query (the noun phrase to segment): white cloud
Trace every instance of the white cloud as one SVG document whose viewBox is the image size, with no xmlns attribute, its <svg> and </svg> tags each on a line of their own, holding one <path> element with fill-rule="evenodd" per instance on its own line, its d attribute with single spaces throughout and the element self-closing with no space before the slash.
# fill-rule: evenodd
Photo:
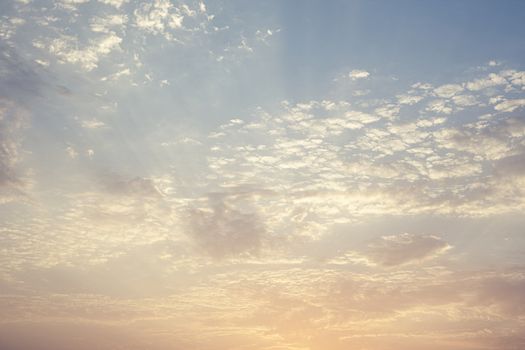
<svg viewBox="0 0 525 350">
<path fill-rule="evenodd" d="M 444 100 L 434 100 L 430 102 L 429 102 L 427 106 L 427 110 L 433 112 L 440 114 L 448 114 L 452 113 L 453 110 L 451 106 L 447 104 L 448 103 Z"/>
<path fill-rule="evenodd" d="M 506 71 L 503 71 L 501 74 L 511 81 L 512 85 L 521 86 L 523 90 L 524 89 L 525 83 L 525 71 L 521 71 L 510 70 Z"/>
<path fill-rule="evenodd" d="M 413 105 L 419 102 L 424 98 L 423 96 L 413 95 L 409 95 L 405 94 L 407 95 L 401 95 L 397 96 L 398 100 L 399 103 L 403 105 Z"/>
<path fill-rule="evenodd" d="M 504 85 L 508 83 L 506 79 L 498 74 L 492 73 L 487 76 L 487 77 L 479 79 L 469 82 L 467 82 L 466 86 L 469 90 L 473 91 L 477 91 L 492 87 L 498 86 L 500 85 Z"/>
<path fill-rule="evenodd" d="M 105 127 L 106 125 L 105 123 L 97 119 L 92 119 L 90 120 L 83 120 L 81 123 L 81 124 L 83 128 L 91 129 L 95 129 Z"/>
<path fill-rule="evenodd" d="M 433 136 L 436 141 L 437 146 L 459 151 L 468 152 L 486 159 L 495 160 L 516 152 L 516 145 L 519 144 L 519 139 L 523 137 L 525 125 L 520 121 L 513 119 L 504 119 L 497 122 L 476 124 L 467 124 L 460 128 L 443 128 L 434 132 Z"/>
<path fill-rule="evenodd" d="M 89 2 L 91 0 L 59 0 L 59 3 L 66 4 L 81 4 Z"/>
<path fill-rule="evenodd" d="M 174 6 L 169 0 L 154 0 L 153 2 L 147 3 L 142 3 L 139 8 L 135 9 L 134 13 L 135 17 L 135 23 L 137 27 L 153 34 L 157 34 L 165 36 L 168 40 L 172 38 L 172 36 L 168 30 L 181 28 L 184 19 L 184 15 L 189 16 L 188 7 L 186 6 L 182 11 Z"/>
<path fill-rule="evenodd" d="M 125 68 L 108 76 L 104 77 L 101 78 L 101 81 L 114 81 L 118 80 L 123 77 L 127 77 L 131 76 L 132 73 L 130 69 L 129 68 Z"/>
<path fill-rule="evenodd" d="M 101 58 L 108 55 L 113 51 L 119 49 L 122 39 L 113 32 L 109 32 L 109 33 L 96 39 L 91 40 L 89 45 L 83 48 L 78 48 L 78 39 L 70 36 L 62 36 L 61 38 L 53 39 L 49 44 L 48 48 L 51 53 L 56 55 L 61 60 L 68 63 L 79 64 L 85 71 L 90 71 L 98 67 L 98 64 Z"/>
<path fill-rule="evenodd" d="M 524 106 L 525 106 L 525 99 L 516 99 L 512 100 L 506 100 L 502 102 L 497 103 L 494 107 L 495 110 L 502 112 L 511 112 L 515 110 Z"/>
<path fill-rule="evenodd" d="M 374 112 L 378 115 L 384 118 L 389 120 L 393 120 L 398 116 L 400 109 L 401 108 L 397 105 L 393 104 L 386 104 L 386 105 L 376 108 Z"/>
<path fill-rule="evenodd" d="M 255 34 L 256 39 L 268 45 L 269 43 L 269 39 L 275 34 L 280 32 L 280 29 L 276 29 L 272 30 L 270 29 L 266 29 L 268 30 L 257 30 Z"/>
<path fill-rule="evenodd" d="M 91 21 L 91 28 L 94 32 L 98 32 L 109 33 L 113 30 L 118 29 L 122 29 L 128 21 L 128 16 L 121 14 L 117 14 L 115 15 L 109 15 L 105 17 L 94 17 Z"/>
<path fill-rule="evenodd" d="M 44 67 L 48 67 L 50 66 L 50 62 L 48 61 L 43 60 L 39 59 L 35 59 L 35 63 L 36 63 Z"/>
<path fill-rule="evenodd" d="M 434 93 L 439 97 L 444 98 L 450 98 L 460 92 L 464 90 L 464 89 L 461 85 L 455 84 L 446 84 L 434 89 Z"/>
<path fill-rule="evenodd" d="M 371 74 L 367 71 L 363 70 L 359 70 L 355 69 L 357 70 L 352 70 L 348 75 L 348 77 L 352 80 L 364 79 L 369 77 L 370 75 Z"/>
<path fill-rule="evenodd" d="M 361 96 L 365 96 L 369 94 L 370 94 L 371 90 L 367 89 L 363 89 L 365 90 L 356 90 L 352 91 L 352 96 L 361 97 Z"/>
<path fill-rule="evenodd" d="M 475 96 L 469 95 L 457 95 L 452 97 L 453 102 L 457 105 L 463 107 L 475 106 L 475 105 L 479 104 L 479 101 L 477 100 Z"/>
<path fill-rule="evenodd" d="M 72 146 L 68 146 L 66 149 L 66 152 L 71 159 L 76 159 L 78 157 L 78 153 Z"/>
<path fill-rule="evenodd" d="M 120 8 L 123 4 L 125 4 L 129 2 L 129 0 L 97 0 L 100 2 L 104 4 L 110 5 L 116 7 L 116 8 Z"/>
</svg>

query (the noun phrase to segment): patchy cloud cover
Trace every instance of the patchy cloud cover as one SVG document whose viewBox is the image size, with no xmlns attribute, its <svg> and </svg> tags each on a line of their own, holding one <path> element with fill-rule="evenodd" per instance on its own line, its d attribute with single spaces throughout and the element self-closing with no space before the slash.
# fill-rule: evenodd
<svg viewBox="0 0 525 350">
<path fill-rule="evenodd" d="M 525 348 L 524 308 L 525 146 L 525 69 L 519 48 L 525 31 L 510 24 L 523 22 L 523 4 L 457 3 L 454 15 L 438 0 L 424 7 L 398 3 L 357 1 L 248 3 L 240 1 L 41 0 L 8 2 L 0 6 L 0 325 L 0 349 L 169 349 L 338 350 L 349 349 L 512 350 Z M 494 12 L 505 14 L 505 21 L 488 26 Z"/>
</svg>

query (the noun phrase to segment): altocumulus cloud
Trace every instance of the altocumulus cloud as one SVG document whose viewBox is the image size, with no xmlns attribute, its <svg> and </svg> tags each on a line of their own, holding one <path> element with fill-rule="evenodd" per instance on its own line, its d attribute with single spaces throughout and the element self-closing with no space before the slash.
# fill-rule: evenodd
<svg viewBox="0 0 525 350">
<path fill-rule="evenodd" d="M 229 204 L 227 200 L 220 194 L 209 194 L 207 206 L 203 208 L 193 208 L 188 210 L 187 218 L 188 226 L 188 234 L 205 252 L 216 258 L 221 258 L 239 255 L 257 255 L 261 249 L 266 233 L 264 224 L 259 217 L 256 212 L 246 211 Z"/>
<path fill-rule="evenodd" d="M 428 235 L 404 233 L 397 235 L 382 236 L 369 244 L 366 253 L 370 260 L 384 266 L 393 266 L 430 259 L 438 255 L 451 248 L 447 243 L 438 237 L 433 235 Z"/>
<path fill-rule="evenodd" d="M 523 59 L 479 58 L 469 66 L 447 65 L 429 80 L 414 63 L 409 49 L 411 78 L 372 62 L 357 47 L 341 50 L 352 40 L 319 42 L 330 36 L 316 35 L 351 24 L 368 46 L 368 32 L 395 34 L 380 24 L 361 29 L 360 21 L 338 21 L 345 16 L 321 19 L 344 2 L 325 5 L 305 22 L 308 30 L 295 30 L 315 2 L 307 6 L 174 0 L 20 0 L 2 4 L 0 23 L 0 299 L 0 349 L 242 349 L 345 350 L 350 349 L 463 350 L 468 349 L 513 350 L 525 348 L 523 335 L 525 170 L 524 71 L 515 68 Z M 403 12 L 403 26 L 414 22 L 405 18 L 424 7 Z M 406 27 L 415 36 L 429 31 Z M 507 23 L 491 26 L 491 32 L 502 29 Z M 443 63 L 427 61 L 426 68 Z M 491 45 L 510 43 L 507 38 Z M 429 40 L 413 40 L 423 46 Z M 381 51 L 394 45 L 376 46 Z"/>
</svg>

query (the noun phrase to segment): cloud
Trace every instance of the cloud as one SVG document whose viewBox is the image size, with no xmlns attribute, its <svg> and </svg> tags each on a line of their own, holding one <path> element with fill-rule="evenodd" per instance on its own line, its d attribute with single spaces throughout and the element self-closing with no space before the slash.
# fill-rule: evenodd
<svg viewBox="0 0 525 350">
<path fill-rule="evenodd" d="M 46 85 L 37 72 L 35 65 L 26 59 L 16 50 L 4 44 L 0 44 L 0 96 L 4 98 L 9 98 L 18 103 L 24 103 L 25 99 L 37 96 L 41 93 L 41 88 Z"/>
<path fill-rule="evenodd" d="M 129 0 L 97 0 L 100 2 L 104 4 L 110 5 L 115 7 L 118 8 L 119 8 L 124 4 L 128 3 Z"/>
<path fill-rule="evenodd" d="M 401 95 L 397 96 L 398 100 L 399 103 L 403 105 L 413 105 L 417 103 L 423 99 L 425 97 L 417 95 L 413 95 L 403 94 L 405 95 Z"/>
<path fill-rule="evenodd" d="M 455 84 L 446 84 L 434 89 L 434 93 L 439 97 L 444 98 L 450 98 L 457 94 L 458 93 L 464 90 L 464 89 L 461 85 Z"/>
<path fill-rule="evenodd" d="M 144 198 L 158 198 L 162 197 L 162 194 L 152 179 L 140 177 L 135 177 L 130 179 L 126 179 L 121 176 L 110 173 L 106 174 L 100 175 L 100 181 L 104 187 L 105 190 L 110 193 L 116 195 Z"/>
<path fill-rule="evenodd" d="M 522 91 L 524 89 L 525 81 L 525 71 L 507 70 L 500 73 L 507 78 L 512 84 L 516 86 L 521 87 Z"/>
<path fill-rule="evenodd" d="M 89 129 L 97 129 L 105 127 L 106 125 L 105 123 L 95 118 L 94 119 L 88 120 L 84 120 L 81 122 L 81 126 L 84 128 Z"/>
<path fill-rule="evenodd" d="M 214 264 L 210 271 L 202 271 L 189 283 L 179 284 L 177 279 L 169 281 L 175 285 L 170 296 L 160 295 L 150 297 L 126 293 L 126 299 L 84 293 L 72 294 L 56 293 L 45 295 L 17 297 L 7 296 L 2 297 L 2 307 L 19 321 L 0 324 L 0 330 L 9 344 L 21 344 L 12 334 L 19 334 L 20 328 L 30 327 L 22 333 L 35 332 L 35 320 L 38 324 L 36 336 L 27 339 L 41 338 L 40 329 L 45 329 L 45 344 L 52 344 L 56 348 L 69 348 L 79 337 L 71 340 L 51 331 L 55 322 L 67 319 L 72 334 L 93 334 L 93 325 L 103 325 L 105 330 L 122 327 L 121 342 L 133 340 L 133 346 L 143 346 L 139 339 L 146 339 L 143 344 L 156 345 L 161 349 L 172 347 L 182 332 L 186 348 L 201 346 L 230 350 L 233 345 L 243 344 L 243 348 L 304 348 L 304 337 L 310 335 L 330 348 L 345 349 L 347 345 L 374 345 L 374 349 L 390 349 L 393 342 L 409 349 L 451 349 L 450 344 L 459 344 L 453 349 L 476 348 L 501 349 L 501 340 L 514 333 L 516 321 L 523 315 L 523 269 L 499 270 L 452 271 L 443 266 L 429 267 L 406 265 L 401 269 L 354 271 L 346 269 L 311 266 L 261 266 L 249 269 L 244 265 L 225 271 L 225 265 Z M 133 263 L 131 254 L 120 261 L 126 277 L 130 275 L 125 265 L 129 262 L 131 270 L 145 261 L 138 259 Z M 104 339 L 108 349 L 119 343 L 106 335 Z M 178 332 L 158 332 L 164 327 L 175 328 Z M 32 348 L 31 340 L 23 343 L 24 348 Z M 145 265 L 153 269 L 152 274 L 156 275 L 157 266 Z M 518 341 L 512 337 L 509 341 Z"/>
<path fill-rule="evenodd" d="M 89 44 L 82 48 L 79 48 L 78 40 L 76 37 L 64 35 L 58 38 L 52 39 L 48 47 L 49 52 L 55 55 L 63 62 L 80 65 L 85 71 L 90 71 L 98 67 L 99 61 L 104 57 L 110 54 L 112 51 L 120 49 L 120 44 L 123 40 L 114 32 L 110 32 L 95 39 L 91 39 Z"/>
<path fill-rule="evenodd" d="M 283 223 L 293 217 L 302 217 L 300 231 L 309 233 L 310 238 L 320 237 L 335 223 L 348 222 L 365 215 L 379 215 L 383 213 L 414 214 L 432 211 L 450 215 L 490 215 L 516 209 L 508 200 L 510 191 L 499 184 L 491 162 L 520 152 L 523 136 L 523 123 L 502 113 L 495 117 L 485 104 L 476 102 L 487 98 L 481 94 L 473 93 L 468 95 L 455 95 L 448 99 L 434 99 L 433 95 L 420 96 L 423 103 L 405 107 L 387 100 L 351 104 L 345 101 L 311 101 L 295 104 L 283 103 L 282 110 L 270 114 L 264 113 L 248 122 L 228 122 L 211 133 L 210 155 L 207 160 L 214 178 L 224 178 L 226 186 L 237 186 L 246 182 L 263 184 L 267 187 L 279 187 L 281 196 L 273 198 L 273 206 L 290 207 L 288 211 L 271 212 L 271 208 L 264 208 L 262 218 L 270 231 L 285 230 L 292 237 L 299 230 L 278 225 L 272 218 L 280 217 Z M 422 115 L 419 119 L 411 119 L 408 114 L 417 109 Z M 435 112 L 447 113 L 446 117 L 434 117 Z M 468 117 L 456 118 L 467 113 Z"/>
<path fill-rule="evenodd" d="M 440 100 L 434 100 L 428 103 L 427 110 L 433 112 L 440 114 L 451 114 L 453 111 L 452 107 L 448 104 L 447 104 L 446 100 L 438 99 Z"/>
<path fill-rule="evenodd" d="M 519 144 L 519 140 L 525 136 L 525 124 L 523 120 L 512 118 L 506 118 L 493 121 L 489 123 L 485 122 L 464 125 L 456 128 L 443 128 L 433 133 L 437 146 L 453 150 L 465 151 L 484 158 L 493 160 L 508 156 L 517 150 Z"/>
<path fill-rule="evenodd" d="M 371 74 L 367 71 L 363 70 L 359 70 L 355 69 L 357 70 L 352 70 L 348 75 L 348 77 L 352 80 L 356 80 L 368 78 L 370 75 Z"/>
<path fill-rule="evenodd" d="M 28 168 L 23 164 L 28 151 L 23 148 L 25 134 L 31 124 L 30 104 L 42 93 L 42 89 L 46 84 L 38 73 L 34 64 L 23 57 L 12 47 L 0 44 L 0 167 L 0 204 L 13 201 L 27 195 L 26 191 L 32 183 Z"/>
<path fill-rule="evenodd" d="M 432 235 L 420 235 L 405 233 L 397 235 L 383 236 L 369 244 L 366 254 L 371 260 L 383 266 L 394 266 L 429 259 L 438 255 L 451 247 L 440 238 Z"/>
<path fill-rule="evenodd" d="M 47 267 L 40 267 L 26 268 L 13 273 L 13 277 L 20 282 L 26 292 L 32 293 L 36 291 L 40 293 L 45 292 L 71 294 L 81 293 L 102 295 L 120 298 L 130 298 L 158 296 L 169 294 L 169 289 L 181 283 L 194 262 L 187 258 L 188 253 L 174 242 L 166 240 L 160 240 L 153 243 L 122 247 L 121 253 L 87 264 L 66 264 L 62 263 Z M 174 266 L 176 264 L 185 264 L 187 268 L 180 273 Z"/>
<path fill-rule="evenodd" d="M 134 11 L 135 19 L 135 23 L 137 27 L 153 34 L 157 34 L 164 35 L 167 39 L 171 38 L 170 32 L 166 30 L 181 28 L 184 15 L 179 9 L 174 7 L 170 1 L 164 0 L 156 0 L 151 3 L 144 3 Z"/>
<path fill-rule="evenodd" d="M 78 153 L 76 149 L 74 147 L 70 146 L 69 145 L 66 149 L 66 152 L 71 159 L 76 159 L 78 157 Z"/>
<path fill-rule="evenodd" d="M 22 194 L 25 183 L 22 175 L 17 167 L 22 160 L 21 137 L 21 131 L 27 126 L 28 120 L 27 112 L 13 101 L 4 98 L 0 98 L 0 204 L 13 199 Z"/>
<path fill-rule="evenodd" d="M 490 73 L 487 77 L 474 80 L 474 81 L 467 82 L 466 86 L 468 90 L 474 91 L 478 91 L 489 88 L 507 84 L 507 80 L 502 76 L 495 73 Z"/>
<path fill-rule="evenodd" d="M 481 281 L 479 288 L 475 288 L 478 291 L 476 299 L 477 303 L 496 306 L 505 316 L 520 316 L 525 315 L 525 279 L 522 274 L 512 274 L 507 277 L 499 276 L 486 278 Z"/>
<path fill-rule="evenodd" d="M 214 258 L 222 258 L 239 255 L 257 255 L 261 249 L 266 231 L 263 223 L 255 212 L 246 211 L 235 207 L 228 203 L 222 195 L 216 195 L 212 194 L 208 199 L 208 205 L 204 208 L 196 208 L 190 209 L 187 218 L 187 233 L 198 245 L 202 249 Z"/>
<path fill-rule="evenodd" d="M 4 336 L 16 325 L 29 325 L 23 335 L 38 329 L 51 329 L 55 319 L 80 327 L 78 333 L 88 334 L 95 324 L 123 327 L 123 336 L 80 344 L 84 347 L 172 348 L 257 349 L 386 349 L 390 347 L 413 349 L 489 348 L 492 340 L 519 333 L 522 309 L 511 304 L 523 303 L 521 273 L 506 272 L 504 265 L 520 261 L 521 240 L 504 241 L 511 226 L 525 207 L 523 192 L 525 125 L 515 101 L 522 99 L 523 72 L 504 71 L 492 76 L 470 70 L 468 78 L 439 86 L 424 82 L 405 88 L 401 80 L 373 81 L 370 71 L 354 70 L 341 79 L 365 83 L 367 91 L 331 90 L 305 101 L 279 103 L 266 93 L 256 98 L 262 107 L 249 107 L 254 99 L 243 99 L 243 108 L 222 99 L 223 89 L 238 102 L 234 80 L 275 53 L 273 23 L 246 28 L 243 16 L 230 17 L 230 6 L 208 6 L 221 12 L 214 22 L 202 2 L 149 1 L 91 0 L 69 12 L 44 0 L 21 8 L 22 28 L 5 27 L 20 56 L 7 49 L 0 54 L 2 81 L 0 91 L 7 95 L 6 111 L 36 111 L 35 125 L 27 130 L 14 116 L 0 121 L 0 178 L 9 178 L 0 187 L 13 189 L 30 170 L 38 177 L 31 203 L 11 203 L 2 207 L 1 308 L 6 316 L 0 324 Z M 42 338 L 49 348 L 72 348 L 75 341 L 56 333 Z M 439 236 L 421 234 L 437 216 L 443 219 Z M 327 262 L 316 257 L 341 248 L 347 252 Z M 467 237 L 465 231 L 474 220 L 481 229 Z M 485 244 L 478 239 L 484 234 L 503 237 Z M 406 233 L 389 235 L 362 241 L 372 233 Z M 491 271 L 482 270 L 489 260 L 501 263 Z M 212 124 L 201 124 L 212 109 L 215 116 Z M 240 62 L 242 51 L 250 51 L 250 60 Z M 218 54 L 234 58 L 215 62 Z M 387 227 L 375 231 L 374 220 Z M 51 83 L 43 90 L 40 78 Z M 99 173 L 108 167 L 117 173 Z M 147 340 L 134 342 L 137 334 Z M 224 102 L 228 109 L 215 108 Z"/>
<path fill-rule="evenodd" d="M 463 107 L 468 107 L 477 105 L 480 102 L 474 96 L 470 95 L 457 95 L 452 97 L 453 102 L 457 105 Z"/>
<path fill-rule="evenodd" d="M 117 29 L 118 30 L 122 29 L 128 21 L 128 16 L 121 14 L 115 14 L 102 17 L 95 17 L 91 19 L 91 24 L 90 26 L 93 32 L 109 33 L 113 30 Z"/>
<path fill-rule="evenodd" d="M 17 350 L 21 349 L 32 350 L 67 350 L 73 347 L 79 350 L 87 350 L 95 348 L 102 350 L 108 350 L 121 348 L 132 349 L 147 348 L 153 350 L 162 350 L 168 347 L 172 349 L 183 349 L 188 345 L 181 340 L 172 338 L 163 345 L 153 343 L 146 339 L 151 338 L 151 334 L 147 335 L 144 330 L 137 327 L 131 327 L 121 324 L 87 322 L 79 320 L 70 320 L 66 321 L 56 320 L 48 320 L 44 321 L 29 321 L 21 323 L 13 323 L 2 325 L 0 329 L 0 344 L 4 350 Z M 97 311 L 103 303 L 100 299 L 89 306 L 84 305 L 91 310 Z M 33 334 L 29 338 L 27 334 Z"/>
<path fill-rule="evenodd" d="M 522 107 L 525 106 L 525 99 L 516 99 L 512 100 L 506 100 L 502 102 L 498 103 L 494 106 L 494 109 L 501 112 L 512 112 L 517 109 Z"/>
<path fill-rule="evenodd" d="M 82 4 L 87 2 L 91 0 L 60 0 L 58 1 L 64 4 Z"/>
<path fill-rule="evenodd" d="M 525 153 L 521 153 L 502 158 L 497 160 L 494 164 L 495 171 L 498 176 L 505 177 L 510 177 L 515 176 L 519 177 L 525 175 Z"/>
</svg>

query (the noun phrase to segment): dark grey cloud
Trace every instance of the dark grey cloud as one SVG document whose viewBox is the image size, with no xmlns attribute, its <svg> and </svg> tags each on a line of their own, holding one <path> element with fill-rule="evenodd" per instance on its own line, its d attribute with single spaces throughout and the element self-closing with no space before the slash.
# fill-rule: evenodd
<svg viewBox="0 0 525 350">
<path fill-rule="evenodd" d="M 125 178 L 125 177 L 109 173 L 110 174 L 101 175 L 101 182 L 105 189 L 110 193 L 117 195 L 144 197 L 161 197 L 162 194 L 151 179 L 142 177 Z"/>
<path fill-rule="evenodd" d="M 18 99 L 18 102 L 23 102 L 28 98 L 38 95 L 43 84 L 43 82 L 36 70 L 36 66 L 26 61 L 23 57 L 19 55 L 15 49 L 4 44 L 0 44 L 0 96 L 8 96 L 14 99 Z"/>
<path fill-rule="evenodd" d="M 521 176 L 525 175 L 525 151 L 522 153 L 503 158 L 494 163 L 495 174 L 501 177 L 506 177 Z"/>
<path fill-rule="evenodd" d="M 244 212 L 228 203 L 223 196 L 211 196 L 209 199 L 209 207 L 205 209 L 190 209 L 187 218 L 187 233 L 197 244 L 200 248 L 213 257 L 218 258 L 243 254 L 253 255 L 258 253 L 263 243 L 264 237 L 266 231 L 263 223 L 255 212 Z"/>
<path fill-rule="evenodd" d="M 516 274 L 509 276 L 500 276 L 485 278 L 476 289 L 478 292 L 476 302 L 485 305 L 493 305 L 499 308 L 500 311 L 506 315 L 516 316 L 521 315 L 525 315 L 525 277 L 521 274 Z"/>
</svg>

